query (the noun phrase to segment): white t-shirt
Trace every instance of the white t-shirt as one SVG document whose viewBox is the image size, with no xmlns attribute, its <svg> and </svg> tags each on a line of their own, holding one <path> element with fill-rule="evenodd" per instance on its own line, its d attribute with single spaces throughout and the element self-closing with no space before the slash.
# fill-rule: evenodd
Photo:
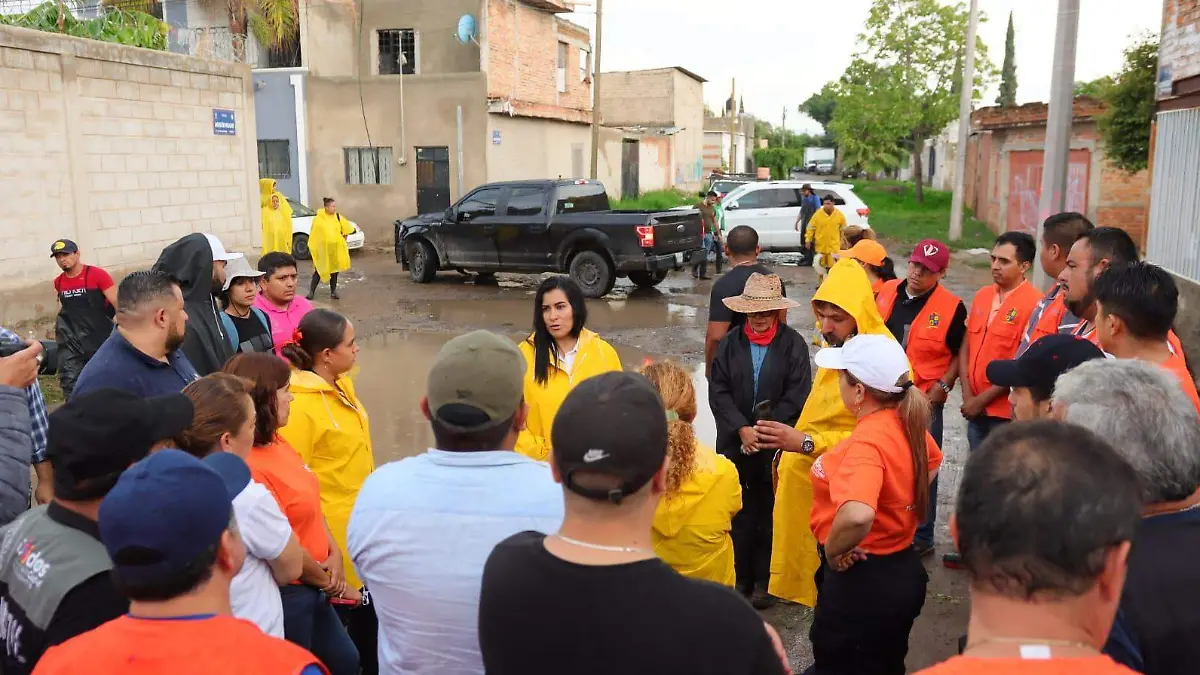
<svg viewBox="0 0 1200 675">
<path fill-rule="evenodd" d="M 277 558 L 284 550 L 292 534 L 292 529 L 273 496 L 265 486 L 252 480 L 233 501 L 235 516 L 240 534 L 247 551 L 247 556 L 241 569 L 232 580 L 230 594 L 233 613 L 236 617 L 252 621 L 268 635 L 284 638 L 283 612 L 279 588 L 267 561 Z"/>
</svg>

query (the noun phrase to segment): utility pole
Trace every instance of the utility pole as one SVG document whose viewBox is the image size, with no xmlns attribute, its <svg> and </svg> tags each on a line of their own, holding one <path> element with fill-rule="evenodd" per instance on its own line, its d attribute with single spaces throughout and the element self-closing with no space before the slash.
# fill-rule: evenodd
<svg viewBox="0 0 1200 675">
<path fill-rule="evenodd" d="M 978 0 L 971 0 L 965 50 L 965 58 L 960 86 L 960 105 L 955 162 L 954 185 L 952 197 L 951 216 L 948 237 L 950 241 L 961 239 L 963 230 L 967 147 L 971 123 L 970 119 L 973 101 L 974 69 L 976 36 L 978 21 Z"/>
<path fill-rule="evenodd" d="M 1080 1 L 1076 0 L 1059 0 L 1057 23 L 1043 172 L 1037 229 L 1037 243 L 1042 241 L 1044 220 L 1051 215 L 1066 210 L 1066 190 L 1073 114 L 1074 80 Z M 1035 265 L 1034 283 L 1043 290 L 1048 282 L 1040 265 Z"/>
<path fill-rule="evenodd" d="M 593 69 L 593 116 L 591 128 L 591 142 L 590 175 L 592 180 L 598 179 L 599 144 L 600 140 L 601 76 L 601 57 L 603 14 L 603 0 L 596 0 L 596 18 L 595 25 L 596 33 Z"/>
<path fill-rule="evenodd" d="M 730 173 L 738 173 L 735 160 L 736 156 L 736 136 L 738 113 L 738 108 L 736 94 L 736 79 L 733 79 L 731 87 L 729 132 L 730 138 L 729 169 Z"/>
</svg>

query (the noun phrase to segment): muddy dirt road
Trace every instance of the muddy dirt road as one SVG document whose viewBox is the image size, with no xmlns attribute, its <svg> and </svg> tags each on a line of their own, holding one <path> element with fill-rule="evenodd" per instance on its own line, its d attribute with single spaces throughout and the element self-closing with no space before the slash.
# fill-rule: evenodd
<svg viewBox="0 0 1200 675">
<path fill-rule="evenodd" d="M 369 252 L 354 256 L 353 269 L 340 275 L 340 301 L 331 302 L 326 286 L 317 295 L 317 305 L 337 309 L 354 321 L 361 342 L 357 388 L 371 415 L 374 446 L 379 464 L 424 451 L 433 441 L 417 406 L 424 390 L 429 364 L 439 347 L 451 337 L 481 327 L 519 339 L 529 335 L 533 312 L 532 297 L 540 276 L 500 275 L 496 281 L 482 282 L 454 273 L 442 273 L 432 285 L 413 284 L 388 252 Z M 701 364 L 710 282 L 694 281 L 686 271 L 673 273 L 657 290 L 637 289 L 623 279 L 609 296 L 589 303 L 589 325 L 617 348 L 627 369 L 639 366 L 646 358 L 672 358 L 694 368 L 699 398 L 706 400 Z M 912 671 L 942 660 L 955 653 L 958 636 L 965 631 L 968 608 L 963 573 L 943 569 L 939 554 L 951 548 L 946 526 L 966 449 L 965 422 L 956 412 L 962 400 L 956 388 L 945 413 L 945 461 L 940 478 L 938 537 L 938 555 L 925 558 L 931 580 L 925 606 L 913 632 L 908 664 Z M 764 614 L 779 629 L 797 673 L 812 662 L 807 632 L 811 614 L 805 607 L 779 605 Z M 989 282 L 985 256 L 973 257 L 957 254 L 945 283 L 968 303 L 976 289 Z M 789 296 L 806 300 L 816 289 L 817 277 L 811 268 L 796 267 L 794 255 L 763 256 L 789 286 Z M 790 311 L 789 323 L 809 337 L 814 321 L 806 302 L 803 307 Z M 716 430 L 703 404 L 696 427 L 701 438 L 711 444 Z M 307 264 L 299 277 L 307 279 Z"/>
</svg>

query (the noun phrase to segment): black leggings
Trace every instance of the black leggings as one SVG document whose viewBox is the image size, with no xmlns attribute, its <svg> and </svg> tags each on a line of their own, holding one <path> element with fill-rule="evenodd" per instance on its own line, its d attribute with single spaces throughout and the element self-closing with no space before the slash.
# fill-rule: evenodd
<svg viewBox="0 0 1200 675">
<path fill-rule="evenodd" d="M 844 572 L 838 572 L 829 567 L 821 550 L 822 564 L 815 577 L 819 593 L 810 632 L 815 662 L 809 673 L 824 675 L 903 675 L 911 629 L 923 606 L 928 578 L 919 556 L 910 546 L 899 552 L 880 556 L 870 555 Z"/>
<path fill-rule="evenodd" d="M 314 271 L 310 285 L 310 296 L 315 295 L 316 292 L 320 284 L 321 278 L 318 272 Z M 329 281 L 332 295 L 337 293 L 337 285 L 338 273 L 335 272 L 330 275 Z"/>
<path fill-rule="evenodd" d="M 745 595 L 749 595 L 757 588 L 766 591 L 770 574 L 773 527 L 774 489 L 772 481 L 772 451 L 765 450 L 753 455 L 736 455 L 732 458 L 738 471 L 741 486 L 743 507 L 732 519 L 731 536 L 735 552 L 734 556 L 737 588 Z"/>
</svg>

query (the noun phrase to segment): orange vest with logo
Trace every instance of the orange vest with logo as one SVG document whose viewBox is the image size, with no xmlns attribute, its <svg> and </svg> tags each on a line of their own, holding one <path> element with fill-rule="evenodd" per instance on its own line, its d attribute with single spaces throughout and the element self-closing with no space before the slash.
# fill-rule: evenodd
<svg viewBox="0 0 1200 675">
<path fill-rule="evenodd" d="M 260 674 L 299 675 L 306 666 L 317 665 L 323 674 L 328 672 L 316 657 L 297 645 L 265 634 L 251 622 L 224 615 L 207 618 L 168 620 L 138 619 L 125 615 L 48 650 L 38 663 L 35 671 L 37 675 L 64 675 L 82 673 L 93 675 L 159 675 L 165 673 L 176 675 L 196 675 L 218 673 L 222 675 L 256 675 Z"/>
<path fill-rule="evenodd" d="M 967 321 L 968 373 L 964 374 L 973 393 L 978 395 L 992 385 L 986 376 L 987 365 L 996 360 L 1009 360 L 1014 358 L 1024 329 L 1033 310 L 1041 298 L 1041 294 L 1033 284 L 1026 282 L 1009 294 L 989 323 L 989 314 L 998 289 L 993 285 L 983 288 L 974 297 Z M 1006 419 L 1012 419 L 1011 405 L 1007 397 L 1001 395 L 991 402 L 983 412 L 988 416 Z"/>
<path fill-rule="evenodd" d="M 939 283 L 932 291 L 924 306 L 912 322 L 904 339 L 906 353 L 913 371 L 914 384 L 925 393 L 929 392 L 935 384 L 948 370 L 955 356 L 946 345 L 946 337 L 951 323 L 961 300 Z M 877 307 L 885 322 L 889 319 L 898 296 L 898 290 L 904 280 L 897 279 L 885 283 L 877 297 Z"/>
</svg>

